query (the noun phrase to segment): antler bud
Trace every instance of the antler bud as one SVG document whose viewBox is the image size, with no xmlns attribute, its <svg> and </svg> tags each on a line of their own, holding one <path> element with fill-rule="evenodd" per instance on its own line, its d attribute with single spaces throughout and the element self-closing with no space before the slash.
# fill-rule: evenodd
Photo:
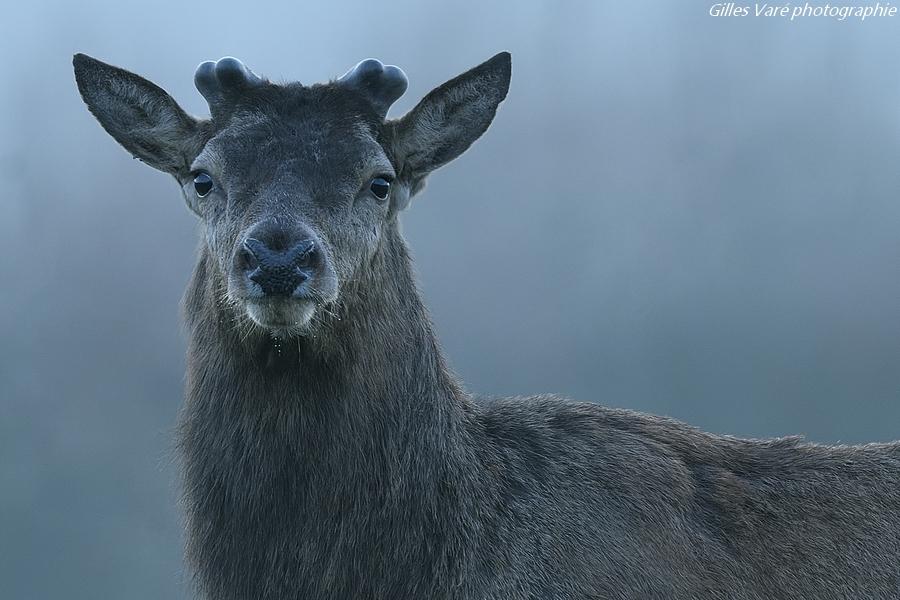
<svg viewBox="0 0 900 600">
<path fill-rule="evenodd" d="M 382 118 L 386 117 L 388 110 L 393 103 L 403 95 L 408 85 L 408 79 L 401 69 L 392 65 L 384 65 L 376 59 L 365 59 L 337 80 L 338 84 L 354 89 L 367 97 Z"/>
<path fill-rule="evenodd" d="M 208 102 L 211 112 L 215 113 L 222 101 L 234 96 L 247 89 L 263 85 L 265 80 L 256 75 L 239 60 L 232 57 L 225 57 L 215 62 L 209 61 L 201 63 L 196 70 L 194 79 L 196 87 Z"/>
</svg>

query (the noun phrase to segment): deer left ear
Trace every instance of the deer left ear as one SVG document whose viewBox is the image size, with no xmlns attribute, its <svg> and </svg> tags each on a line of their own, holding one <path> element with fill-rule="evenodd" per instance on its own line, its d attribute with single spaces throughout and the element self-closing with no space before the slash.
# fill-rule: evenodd
<svg viewBox="0 0 900 600">
<path fill-rule="evenodd" d="M 511 74 L 511 55 L 503 51 L 487 61 L 438 87 L 425 96 L 413 110 L 398 120 L 391 122 L 394 154 L 399 168 L 398 179 L 407 185 L 413 195 L 420 189 L 427 174 L 459 156 L 486 131 L 493 119 L 499 105 L 507 95 Z"/>
<path fill-rule="evenodd" d="M 184 112 L 172 97 L 158 86 L 133 73 L 105 63 L 83 54 L 76 54 L 73 59 L 76 81 L 84 102 L 106 131 L 134 156 L 155 168 L 174 175 L 185 174 L 199 149 L 198 121 Z"/>
</svg>

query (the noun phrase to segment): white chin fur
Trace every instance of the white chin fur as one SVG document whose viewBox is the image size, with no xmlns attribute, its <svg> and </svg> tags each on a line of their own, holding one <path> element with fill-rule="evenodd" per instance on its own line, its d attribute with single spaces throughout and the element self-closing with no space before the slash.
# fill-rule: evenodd
<svg viewBox="0 0 900 600">
<path fill-rule="evenodd" d="M 259 326 L 271 330 L 302 330 L 310 321 L 315 311 L 315 305 L 312 301 L 296 300 L 269 300 L 261 303 L 247 302 L 246 307 L 248 316 Z"/>
</svg>

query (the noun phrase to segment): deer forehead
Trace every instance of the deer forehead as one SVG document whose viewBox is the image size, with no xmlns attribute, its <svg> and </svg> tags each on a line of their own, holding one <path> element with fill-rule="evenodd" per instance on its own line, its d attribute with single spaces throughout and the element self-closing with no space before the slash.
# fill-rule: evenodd
<svg viewBox="0 0 900 600">
<path fill-rule="evenodd" d="M 363 178 L 393 172 L 392 164 L 369 124 L 362 122 L 342 122 L 317 114 L 296 116 L 286 120 L 278 115 L 248 114 L 241 118 L 233 118 L 228 127 L 216 134 L 205 146 L 192 165 L 193 170 L 206 170 L 227 178 L 235 188 L 265 188 L 283 184 L 305 190 L 309 193 L 352 194 L 357 192 Z"/>
<path fill-rule="evenodd" d="M 257 115 L 246 119 L 235 119 L 225 128 L 217 132 L 206 144 L 199 157 L 225 162 L 230 167 L 237 167 L 265 158 L 302 160 L 320 164 L 330 161 L 349 162 L 348 168 L 359 162 L 363 167 L 372 161 L 384 158 L 384 150 L 377 138 L 377 133 L 365 122 L 339 122 L 319 114 L 312 114 L 285 119 L 278 115 L 270 116 Z"/>
</svg>

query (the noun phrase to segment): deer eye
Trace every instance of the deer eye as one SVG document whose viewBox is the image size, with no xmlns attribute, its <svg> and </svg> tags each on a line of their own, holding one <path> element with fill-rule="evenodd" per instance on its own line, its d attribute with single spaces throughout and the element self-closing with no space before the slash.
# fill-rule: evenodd
<svg viewBox="0 0 900 600">
<path fill-rule="evenodd" d="M 202 172 L 198 172 L 194 178 L 193 182 L 197 196 L 201 198 L 205 197 L 211 190 L 213 186 L 213 181 L 209 174 Z"/>
<path fill-rule="evenodd" d="M 370 184 L 370 189 L 375 196 L 380 200 L 386 199 L 389 193 L 391 183 L 386 177 L 375 177 Z"/>
</svg>

